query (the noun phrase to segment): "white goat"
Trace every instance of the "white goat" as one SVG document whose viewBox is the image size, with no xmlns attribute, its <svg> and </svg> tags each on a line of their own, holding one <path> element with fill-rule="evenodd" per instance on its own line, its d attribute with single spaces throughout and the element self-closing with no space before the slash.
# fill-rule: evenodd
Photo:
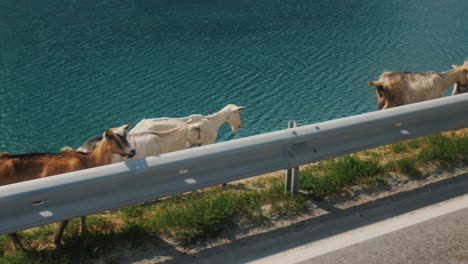
<svg viewBox="0 0 468 264">
<path fill-rule="evenodd" d="M 127 140 L 136 150 L 136 155 L 132 159 L 136 159 L 161 154 L 184 149 L 196 146 L 200 146 L 202 144 L 200 123 L 194 123 L 188 122 L 178 127 L 165 131 L 148 131 L 140 133 L 127 133 Z M 90 152 L 97 147 L 102 139 L 102 137 L 94 137 L 89 139 L 78 148 L 77 151 Z M 118 156 L 120 155 L 112 155 L 112 163 L 122 162 L 128 160 L 129 158 Z"/>
<path fill-rule="evenodd" d="M 241 127 L 240 111 L 246 107 L 229 104 L 217 112 L 210 115 L 204 116 L 197 114 L 191 115 L 187 117 L 177 118 L 169 118 L 165 117 L 161 118 L 145 119 L 136 124 L 134 128 L 129 133 L 141 133 L 147 131 L 160 131 L 174 128 L 188 121 L 201 123 L 200 127 L 202 136 L 203 145 L 211 144 L 215 142 L 218 133 L 218 129 L 226 122 L 229 123 L 233 131 L 240 129 Z"/>
</svg>

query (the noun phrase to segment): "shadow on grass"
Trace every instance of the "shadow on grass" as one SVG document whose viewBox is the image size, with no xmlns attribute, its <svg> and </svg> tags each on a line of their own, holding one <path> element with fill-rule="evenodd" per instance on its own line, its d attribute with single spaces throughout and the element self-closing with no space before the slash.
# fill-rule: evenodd
<svg viewBox="0 0 468 264">
<path fill-rule="evenodd" d="M 117 232 L 103 233 L 89 233 L 85 235 L 76 235 L 64 237 L 62 246 L 57 248 L 37 249 L 27 249 L 24 251 L 18 251 L 13 254 L 0 256 L 0 264 L 23 264 L 27 263 L 37 264 L 48 263 L 46 264 L 88 263 L 92 260 L 100 259 L 104 263 L 114 263 L 111 255 L 107 254 L 116 248 L 123 248 L 134 249 L 139 248 L 143 245 L 160 245 L 164 242 L 158 236 L 149 233 L 142 228 L 136 225 L 130 225 L 123 230 Z M 110 255 L 107 257 L 102 257 L 106 255 Z"/>
<path fill-rule="evenodd" d="M 420 188 L 396 194 L 363 204 L 342 210 L 334 209 L 332 205 L 328 204 L 331 213 L 297 223 L 291 226 L 286 227 L 240 239 L 228 244 L 207 249 L 194 254 L 176 256 L 165 263 L 211 263 L 230 262 L 243 263 L 256 260 L 274 254 L 323 239 L 361 227 L 379 222 L 396 216 L 463 195 L 468 194 L 468 172 L 461 175 L 424 186 Z M 323 206 L 327 207 L 326 202 Z"/>
</svg>

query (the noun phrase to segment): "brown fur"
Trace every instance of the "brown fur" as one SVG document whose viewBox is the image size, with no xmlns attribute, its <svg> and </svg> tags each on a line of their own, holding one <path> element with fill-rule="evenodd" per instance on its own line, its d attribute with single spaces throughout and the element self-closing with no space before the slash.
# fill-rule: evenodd
<svg viewBox="0 0 468 264">
<path fill-rule="evenodd" d="M 12 155 L 14 154 L 3 155 L 0 159 L 0 185 L 5 185 L 30 180 L 49 176 L 82 169 L 88 167 L 87 155 L 82 153 L 72 152 L 66 152 L 64 153 L 29 153 Z"/>
<path fill-rule="evenodd" d="M 451 70 L 444 72 L 435 72 L 433 71 L 421 73 L 404 71 L 398 72 L 385 72 L 380 76 L 378 81 L 369 81 L 367 85 L 375 86 L 376 90 L 378 109 L 383 109 L 437 98 L 441 97 L 450 84 L 457 82 L 465 86 L 467 82 L 467 77 L 466 73 L 468 64 L 466 63 L 463 65 L 453 65 Z"/>
<path fill-rule="evenodd" d="M 115 141 L 117 137 L 112 131 L 115 129 L 110 129 L 105 132 L 106 136 L 103 139 L 104 144 L 100 144 L 93 152 L 89 154 L 73 150 L 69 147 L 63 148 L 64 152 L 60 153 L 32 153 L 16 154 L 2 153 L 0 156 L 0 185 L 10 184 L 64 173 L 103 165 L 110 164 L 112 154 L 123 154 L 123 150 L 119 147 Z"/>
<path fill-rule="evenodd" d="M 134 155 L 134 153 L 127 153 L 129 145 L 126 139 L 126 134 L 122 137 L 113 132 L 116 128 L 106 130 L 101 143 L 94 151 L 88 154 L 83 152 L 75 151 L 69 147 L 62 148 L 63 153 L 32 153 L 16 154 L 4 153 L 0 154 L 0 185 L 5 185 L 35 179 L 41 178 L 64 173 L 109 164 L 111 163 L 111 158 L 113 154 L 125 154 Z M 68 221 L 64 221 L 56 235 L 55 240 L 56 244 L 60 242 L 61 235 Z M 12 246 L 16 249 L 15 243 L 23 248 L 16 236 L 13 232 L 9 236 L 12 241 Z M 122 127 L 126 130 L 128 125 Z"/>
</svg>

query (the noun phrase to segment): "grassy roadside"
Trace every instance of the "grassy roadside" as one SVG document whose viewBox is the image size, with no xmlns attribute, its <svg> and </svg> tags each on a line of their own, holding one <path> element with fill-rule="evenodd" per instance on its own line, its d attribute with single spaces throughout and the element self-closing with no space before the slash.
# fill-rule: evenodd
<svg viewBox="0 0 468 264">
<path fill-rule="evenodd" d="M 78 231 L 78 220 L 73 220 L 65 232 L 63 247 L 55 249 L 51 243 L 53 234 L 57 228 L 56 224 L 41 227 L 18 233 L 20 238 L 28 249 L 26 252 L 10 252 L 7 236 L 0 236 L 0 263 L 73 263 L 98 258 L 104 263 L 112 263 L 113 259 L 105 255 L 115 247 L 138 248 L 145 244 L 157 244 L 161 242 L 160 236 L 170 237 L 183 245 L 190 245 L 197 241 L 216 236 L 234 227 L 247 226 L 253 222 L 266 224 L 280 216 L 293 217 L 308 210 L 307 202 L 326 199 L 350 194 L 355 186 L 373 187 L 386 184 L 388 173 L 393 172 L 423 178 L 425 168 L 449 170 L 459 163 L 468 164 L 468 139 L 466 131 L 462 131 L 441 133 L 406 141 L 320 162 L 301 169 L 299 185 L 300 194 L 293 197 L 284 194 L 283 176 L 279 175 L 233 183 L 222 186 L 211 187 L 191 193 L 127 207 L 116 211 L 100 213 L 88 217 L 89 234 L 83 238 Z"/>
</svg>

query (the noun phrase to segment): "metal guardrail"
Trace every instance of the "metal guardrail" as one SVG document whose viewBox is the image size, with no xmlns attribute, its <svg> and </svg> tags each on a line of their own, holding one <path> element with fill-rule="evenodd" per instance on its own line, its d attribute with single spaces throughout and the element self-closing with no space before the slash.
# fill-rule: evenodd
<svg viewBox="0 0 468 264">
<path fill-rule="evenodd" d="M 74 172 L 0 187 L 0 234 L 26 229 L 80 216 L 99 212 L 149 200 L 181 193 L 197 189 L 305 164 L 317 161 L 449 129 L 468 127 L 468 93 L 380 111 L 374 112 L 238 139 L 197 148 Z"/>
</svg>

